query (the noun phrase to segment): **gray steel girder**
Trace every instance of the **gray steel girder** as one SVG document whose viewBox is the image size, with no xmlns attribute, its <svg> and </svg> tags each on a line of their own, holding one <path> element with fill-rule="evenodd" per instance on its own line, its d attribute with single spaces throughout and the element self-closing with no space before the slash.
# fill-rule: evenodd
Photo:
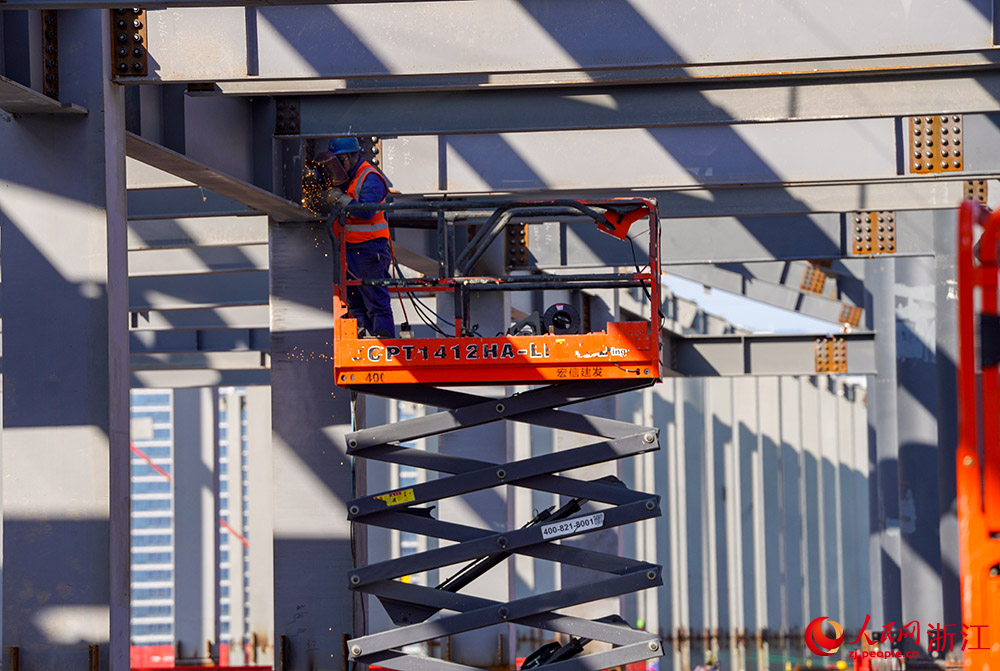
<svg viewBox="0 0 1000 671">
<path fill-rule="evenodd" d="M 35 114 L 53 114 L 86 115 L 89 110 L 74 104 L 62 103 L 41 93 L 5 77 L 0 76 L 0 109 L 8 113 L 24 115 Z"/>
<path fill-rule="evenodd" d="M 301 137 L 343 134 L 346 128 L 357 134 L 390 135 L 449 134 L 471 132 L 500 133 L 526 131 L 720 125 L 748 123 L 877 118 L 933 113 L 1000 113 L 1000 75 L 986 72 L 972 75 L 965 73 L 912 73 L 875 76 L 799 77 L 786 79 L 746 78 L 727 81 L 645 84 L 608 88 L 581 87 L 531 88 L 469 92 L 341 93 L 333 95 L 311 95 L 298 98 L 302 116 Z"/>
<path fill-rule="evenodd" d="M 335 2 L 326 7 L 264 7 L 250 13 L 219 8 L 220 0 L 201 0 L 202 12 L 149 12 L 149 49 L 163 81 L 211 81 L 257 79 L 299 79 L 334 78 L 387 81 L 417 78 L 426 86 L 482 86 L 500 78 L 507 86 L 544 82 L 585 84 L 595 81 L 619 84 L 646 78 L 683 77 L 693 68 L 695 77 L 786 73 L 902 71 L 939 66 L 973 66 L 990 62 L 993 37 L 989 0 L 950 1 L 913 6 L 905 0 L 846 0 L 830 6 L 796 0 L 780 3 L 758 0 L 735 3 L 693 3 L 682 0 L 579 0 L 568 4 L 531 1 L 512 3 L 480 1 L 350 6 Z M 39 4 L 45 0 L 7 0 L 7 5 Z M 331 56 L 329 44 L 351 45 Z M 169 0 L 158 0 L 157 6 L 173 6 Z M 545 77 L 529 77 L 522 73 L 543 73 Z M 61 0 L 98 3 L 102 0 Z"/>
<path fill-rule="evenodd" d="M 761 281 L 751 275 L 733 271 L 723 267 L 706 265 L 688 266 L 671 266 L 669 274 L 764 303 L 830 322 L 838 324 L 844 304 L 835 298 L 801 290 L 799 287 Z"/>
<path fill-rule="evenodd" d="M 668 205 L 659 202 L 659 211 L 664 223 L 661 229 L 661 265 L 668 274 L 672 265 L 741 263 L 805 260 L 835 260 L 851 258 L 851 232 L 845 213 L 771 216 L 677 218 Z M 529 226 L 528 248 L 537 267 L 550 270 L 562 267 L 629 266 L 646 263 L 639 244 L 634 257 L 628 244 L 616 244 L 595 228 L 568 225 L 556 222 Z M 896 256 L 933 256 L 933 210 L 896 212 L 898 235 Z"/>
<path fill-rule="evenodd" d="M 290 202 L 275 194 L 224 173 L 165 147 L 152 142 L 130 132 L 125 133 L 125 144 L 127 155 L 142 162 L 210 190 L 223 197 L 230 198 L 271 216 L 278 221 L 308 222 L 317 220 L 317 216 L 300 205 Z"/>
<path fill-rule="evenodd" d="M 399 491 L 362 496 L 347 503 L 348 517 L 355 522 L 428 536 L 454 543 L 413 554 L 356 568 L 348 573 L 348 588 L 379 598 L 400 626 L 347 641 L 351 660 L 396 669 L 468 669 L 473 667 L 402 653 L 402 646 L 509 622 L 612 643 L 618 647 L 550 665 L 572 671 L 607 667 L 626 660 L 636 661 L 662 655 L 657 634 L 635 630 L 626 625 L 557 615 L 552 611 L 657 586 L 663 582 L 659 566 L 607 553 L 550 542 L 660 516 L 659 496 L 631 490 L 615 478 L 587 481 L 555 474 L 658 449 L 657 429 L 555 409 L 562 406 L 645 387 L 650 381 L 605 381 L 546 386 L 504 398 L 489 398 L 464 392 L 420 385 L 376 385 L 363 391 L 445 409 L 432 414 L 350 433 L 345 437 L 350 455 L 440 472 L 441 476 Z M 499 601 L 464 595 L 443 583 L 437 588 L 402 583 L 395 579 L 485 557 L 500 563 L 515 553 L 592 570 L 604 575 L 587 584 L 507 601 Z M 411 440 L 507 419 L 594 436 L 599 440 L 579 447 L 505 463 L 493 463 L 469 457 L 433 453 L 401 445 Z M 434 519 L 424 504 L 501 485 L 519 486 L 577 499 L 576 506 L 557 515 L 548 510 L 525 527 L 501 531 Z M 599 512 L 579 509 L 589 501 L 604 503 Z M 441 610 L 453 612 L 427 622 L 428 618 Z"/>
<path fill-rule="evenodd" d="M 667 367 L 679 375 L 695 377 L 759 375 L 764 376 L 799 375 L 815 375 L 818 371 L 816 361 L 816 343 L 830 336 L 845 340 L 847 374 L 875 374 L 875 334 L 871 332 L 853 332 L 824 335 L 778 335 L 668 336 L 664 352 L 664 361 Z"/>
<path fill-rule="evenodd" d="M 618 191 L 657 197 L 656 191 L 681 190 L 699 198 L 699 189 L 772 187 L 773 208 L 795 206 L 787 192 L 790 187 L 811 184 L 870 184 L 899 181 L 917 192 L 944 180 L 988 179 L 1000 171 L 1000 117 L 996 114 L 965 113 L 962 119 L 960 154 L 963 161 L 962 170 L 938 174 L 914 174 L 908 171 L 910 144 L 906 116 L 779 122 L 742 122 L 738 117 L 724 125 L 655 126 L 636 122 L 619 128 L 537 129 L 526 120 L 518 132 L 448 131 L 422 136 L 409 132 L 399 120 L 396 131 L 382 131 L 394 138 L 383 140 L 384 169 L 396 188 L 405 193 L 513 193 L 597 191 Z M 354 122 L 338 118 L 326 127 L 303 126 L 303 133 L 327 135 Z M 617 157 L 605 165 L 598 161 L 601 156 Z M 410 118 L 405 114 L 395 114 L 394 119 Z M 875 204 L 869 209 L 891 209 Z M 311 112 L 302 110 L 304 121 Z"/>
</svg>

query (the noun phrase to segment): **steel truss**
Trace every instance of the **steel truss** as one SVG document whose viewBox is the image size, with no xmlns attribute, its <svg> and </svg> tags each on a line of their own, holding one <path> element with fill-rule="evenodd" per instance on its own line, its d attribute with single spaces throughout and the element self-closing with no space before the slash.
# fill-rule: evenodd
<svg viewBox="0 0 1000 671">
<path fill-rule="evenodd" d="M 615 477 L 586 481 L 556 473 L 658 450 L 658 429 L 557 409 L 566 405 L 631 391 L 653 384 L 655 380 L 603 380 L 548 385 L 500 399 L 418 384 L 365 385 L 365 392 L 443 409 L 415 419 L 363 429 L 347 435 L 348 455 L 434 471 L 442 476 L 400 491 L 388 491 L 353 499 L 348 505 L 350 521 L 422 535 L 453 543 L 442 547 L 353 569 L 347 577 L 350 589 L 377 597 L 398 627 L 349 640 L 348 649 L 350 660 L 405 671 L 438 671 L 474 668 L 454 662 L 403 653 L 405 646 L 508 622 L 568 635 L 570 643 L 543 647 L 532 664 L 565 671 L 604 669 L 661 656 L 661 643 L 658 634 L 633 629 L 617 615 L 591 620 L 557 613 L 561 609 L 662 585 L 660 565 L 553 542 L 597 530 L 616 527 L 660 516 L 659 496 L 631 490 Z M 495 463 L 470 457 L 432 453 L 402 446 L 404 442 L 498 421 L 513 421 L 596 437 L 595 443 L 508 463 Z M 570 502 L 557 509 L 544 510 L 525 526 L 503 532 L 433 519 L 428 503 L 503 485 L 511 485 L 560 495 Z M 461 594 L 457 591 L 514 553 L 601 572 L 608 577 L 579 586 L 503 602 Z M 398 578 L 462 563 L 473 562 L 435 588 L 400 582 Z M 575 657 L 591 639 L 610 643 L 611 649 Z"/>
</svg>

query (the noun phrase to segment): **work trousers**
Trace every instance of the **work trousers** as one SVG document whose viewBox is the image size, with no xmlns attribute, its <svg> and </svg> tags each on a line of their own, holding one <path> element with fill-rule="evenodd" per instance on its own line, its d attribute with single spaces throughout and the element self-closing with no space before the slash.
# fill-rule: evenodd
<svg viewBox="0 0 1000 671">
<path fill-rule="evenodd" d="M 383 338 L 395 338 L 395 329 L 388 288 L 381 286 L 348 287 L 347 297 L 349 313 L 368 333 Z M 391 259 L 389 240 L 385 238 L 377 238 L 360 243 L 348 243 L 346 251 L 347 265 L 350 279 L 381 279 L 389 277 L 389 266 Z"/>
</svg>

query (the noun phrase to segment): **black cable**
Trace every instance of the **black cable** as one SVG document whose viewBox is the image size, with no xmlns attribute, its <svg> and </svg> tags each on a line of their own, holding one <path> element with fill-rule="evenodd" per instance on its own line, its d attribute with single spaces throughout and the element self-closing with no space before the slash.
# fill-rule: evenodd
<svg viewBox="0 0 1000 671">
<path fill-rule="evenodd" d="M 637 274 L 641 274 L 637 259 L 634 242 L 631 237 L 627 236 L 626 237 L 629 241 L 635 269 Z M 662 328 L 666 318 L 660 306 L 656 306 L 656 311 L 660 318 L 660 327 Z M 640 285 L 647 298 L 652 306 L 652 297 L 645 285 Z M 659 281 L 658 277 L 655 281 Z"/>
<path fill-rule="evenodd" d="M 410 291 L 404 291 L 410 298 L 415 310 L 421 317 L 425 324 L 433 329 L 438 333 L 445 337 L 451 337 L 434 323 L 432 323 L 420 312 L 420 308 L 417 305 L 418 302 L 423 309 L 431 313 L 441 322 L 447 323 L 447 320 L 417 297 Z M 484 337 L 478 330 L 478 324 L 474 324 L 468 331 L 479 337 Z M 401 269 L 397 261 L 393 257 L 393 262 L 400 277 L 404 277 Z"/>
<path fill-rule="evenodd" d="M 412 304 L 417 315 L 425 325 L 431 328 L 439 334 L 445 337 L 449 337 L 447 333 L 440 328 L 435 321 L 430 320 L 422 310 L 426 310 L 430 312 L 442 322 L 446 322 L 439 314 L 421 301 L 410 291 L 403 291 L 409 297 Z M 402 270 L 399 265 L 394 256 L 392 261 L 400 278 L 404 277 Z"/>
</svg>

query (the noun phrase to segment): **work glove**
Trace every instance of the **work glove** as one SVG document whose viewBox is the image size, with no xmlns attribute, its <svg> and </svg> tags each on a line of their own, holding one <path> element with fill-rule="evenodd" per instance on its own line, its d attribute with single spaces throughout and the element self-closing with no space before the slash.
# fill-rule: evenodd
<svg viewBox="0 0 1000 671">
<path fill-rule="evenodd" d="M 345 207 L 353 202 L 353 198 L 347 194 L 344 193 L 341 189 L 334 187 L 328 191 L 327 198 L 329 203 L 333 206 L 340 208 Z"/>
</svg>

